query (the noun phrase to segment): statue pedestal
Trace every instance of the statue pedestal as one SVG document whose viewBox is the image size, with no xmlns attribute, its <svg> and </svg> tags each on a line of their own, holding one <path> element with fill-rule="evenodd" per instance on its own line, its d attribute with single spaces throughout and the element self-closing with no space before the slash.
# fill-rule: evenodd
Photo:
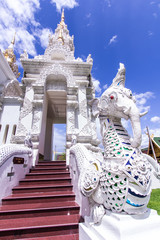
<svg viewBox="0 0 160 240">
<path fill-rule="evenodd" d="M 88 218 L 85 219 L 85 223 L 81 223 L 79 226 L 79 239 L 82 240 L 140 240 L 144 239 L 146 240 L 157 239 L 158 236 L 160 236 L 160 217 L 155 210 L 152 210 L 148 209 L 148 212 L 144 214 L 140 215 L 130 215 L 113 213 L 109 211 L 106 211 L 106 215 L 103 218 L 101 224 L 95 224 Z"/>
</svg>

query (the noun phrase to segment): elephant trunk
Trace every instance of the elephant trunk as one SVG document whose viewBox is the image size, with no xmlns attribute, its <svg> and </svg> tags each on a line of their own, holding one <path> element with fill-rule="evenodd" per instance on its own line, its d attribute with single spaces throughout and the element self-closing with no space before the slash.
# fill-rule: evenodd
<svg viewBox="0 0 160 240">
<path fill-rule="evenodd" d="M 140 114 L 138 108 L 134 105 L 131 109 L 130 116 L 131 126 L 132 124 L 133 137 L 134 138 L 130 139 L 132 147 L 137 148 L 141 145 L 142 138 L 141 127 L 140 118 Z"/>
</svg>

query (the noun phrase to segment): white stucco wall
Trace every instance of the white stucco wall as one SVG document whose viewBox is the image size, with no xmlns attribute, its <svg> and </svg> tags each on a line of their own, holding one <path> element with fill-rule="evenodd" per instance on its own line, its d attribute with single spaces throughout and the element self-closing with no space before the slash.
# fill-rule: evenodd
<svg viewBox="0 0 160 240">
<path fill-rule="evenodd" d="M 20 110 L 20 104 L 18 103 L 4 103 L 2 111 L 1 119 L 0 124 L 1 124 L 0 137 L 0 145 L 3 144 L 3 140 L 5 132 L 6 126 L 9 125 L 8 132 L 6 140 L 5 144 L 6 143 L 10 143 L 10 141 L 14 125 L 16 125 L 17 127 L 18 123 Z"/>
<path fill-rule="evenodd" d="M 40 152 L 43 156 L 44 154 L 44 148 L 45 142 L 46 126 L 47 113 L 48 105 L 48 100 L 45 94 L 44 96 L 43 106 L 42 113 L 42 117 L 41 130 L 39 140 L 39 154 Z"/>
<path fill-rule="evenodd" d="M 51 118 L 47 118 L 46 131 L 45 142 L 44 157 L 45 160 L 51 160 L 52 158 L 52 154 L 51 156 L 52 150 L 52 130 L 53 120 Z"/>
</svg>

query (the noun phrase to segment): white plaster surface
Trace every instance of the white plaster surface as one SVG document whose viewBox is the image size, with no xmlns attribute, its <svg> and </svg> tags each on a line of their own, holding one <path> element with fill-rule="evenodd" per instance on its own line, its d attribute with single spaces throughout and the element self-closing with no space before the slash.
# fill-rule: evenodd
<svg viewBox="0 0 160 240">
<path fill-rule="evenodd" d="M 29 113 L 28 115 L 21 120 L 21 123 L 26 127 L 27 131 L 30 131 L 31 129 L 32 117 L 33 117 L 32 113 Z"/>
<path fill-rule="evenodd" d="M 51 155 L 52 151 L 51 145 L 52 147 L 52 126 L 53 122 L 52 119 L 48 118 L 47 121 L 47 126 L 46 124 L 47 131 L 46 129 L 45 143 L 44 158 L 46 160 L 50 160 L 52 159 Z"/>
<path fill-rule="evenodd" d="M 34 92 L 32 88 L 30 89 L 26 92 L 26 97 L 31 101 L 32 101 L 34 96 Z"/>
<path fill-rule="evenodd" d="M 0 195 L 0 201 L 1 203 L 1 199 L 11 194 L 12 192 L 12 188 L 17 185 L 18 185 L 19 181 L 25 177 L 25 176 L 29 171 L 29 170 L 33 164 L 32 161 L 33 158 L 28 156 L 28 154 L 19 154 L 11 157 L 5 162 L 3 164 L 0 168 L 0 190 L 1 188 Z M 24 158 L 25 168 L 23 164 L 13 164 L 13 158 L 15 157 L 19 157 Z M 14 172 L 14 176 L 10 177 L 6 176 L 11 172 Z"/>
<path fill-rule="evenodd" d="M 43 113 L 42 116 L 42 121 L 41 128 L 40 137 L 39 148 L 39 152 L 42 154 L 44 154 L 45 138 L 46 126 L 47 113 L 48 101 L 48 100 L 46 96 L 46 93 L 44 96 L 43 106 L 42 113 Z"/>
<path fill-rule="evenodd" d="M 10 143 L 10 139 L 12 134 L 13 127 L 14 125 L 18 125 L 19 113 L 20 109 L 20 105 L 19 104 L 15 105 L 17 104 L 4 104 L 3 111 L 1 119 L 1 125 L 2 125 L 0 137 L 0 146 L 2 143 L 3 139 L 6 126 L 7 125 L 9 125 L 9 128 L 8 135 L 6 143 Z"/>
<path fill-rule="evenodd" d="M 82 240 L 144 240 L 159 239 L 160 233 L 160 216 L 158 216 L 156 211 L 154 210 L 150 210 L 149 208 L 148 212 L 142 215 L 131 215 L 112 213 L 109 210 L 103 218 L 101 224 L 93 224 L 93 222 L 90 222 L 90 219 L 85 218 L 85 223 L 80 223 L 79 226 L 79 239 Z"/>
</svg>

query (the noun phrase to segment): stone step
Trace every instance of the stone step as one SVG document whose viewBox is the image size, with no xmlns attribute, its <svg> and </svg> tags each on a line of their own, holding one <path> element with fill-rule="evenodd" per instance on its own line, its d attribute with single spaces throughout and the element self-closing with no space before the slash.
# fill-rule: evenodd
<svg viewBox="0 0 160 240">
<path fill-rule="evenodd" d="M 65 173 L 66 171 L 68 173 L 69 172 L 67 168 L 66 170 L 66 167 L 62 169 L 63 168 L 50 168 L 46 167 L 48 168 L 32 168 L 30 171 L 30 173 L 47 173 L 48 171 L 48 173 L 63 172 Z"/>
<path fill-rule="evenodd" d="M 44 160 L 42 161 L 38 161 L 38 164 L 48 164 L 46 163 L 53 164 L 59 164 L 64 163 L 66 166 L 66 161 L 64 160 L 48 161 L 50 160 L 48 160 Z"/>
<path fill-rule="evenodd" d="M 37 178 L 35 179 L 44 178 L 55 178 L 53 177 L 58 178 L 62 178 L 71 176 L 70 175 L 70 173 L 68 172 L 54 172 L 52 173 L 32 173 L 26 174 L 25 180 L 26 179 L 33 179 Z"/>
<path fill-rule="evenodd" d="M 78 214 L 73 214 L 75 215 L 68 215 L 52 216 L 31 218 L 18 218 L 13 220 L 13 219 L 0 220 L 0 239 L 4 239 L 8 240 L 13 239 L 19 239 L 26 238 L 54 236 L 61 235 L 66 235 L 71 233 L 73 234 L 77 234 L 78 232 L 78 225 L 80 218 Z"/>
<path fill-rule="evenodd" d="M 41 185 L 31 186 L 18 186 L 14 188 L 13 188 L 12 192 L 14 193 L 12 194 L 30 193 L 35 192 L 47 192 L 64 191 L 72 191 L 73 187 L 72 184 L 68 183 L 68 184 L 63 183 L 65 184 L 57 185 L 50 185 L 46 186 L 42 185 L 41 187 Z"/>
<path fill-rule="evenodd" d="M 73 186 L 72 187 L 69 171 L 64 162 L 60 161 L 53 162 L 47 161 L 45 162 L 39 162 L 37 166 L 31 169 L 29 174 L 27 174 L 25 178 L 20 181 L 19 186 L 13 188 L 13 194 L 7 197 L 2 200 L 2 205 L 0 208 L 0 240 L 21 239 L 25 239 L 32 240 L 30 239 L 53 240 L 78 240 L 79 238 L 78 229 L 79 221 L 81 221 L 79 213 L 79 207 L 75 200 L 75 195 L 72 190 Z"/>
<path fill-rule="evenodd" d="M 69 177 L 65 177 L 63 178 L 47 178 L 35 179 L 37 178 L 33 179 L 24 179 L 19 182 L 20 186 L 26 186 L 41 185 L 58 185 L 56 184 L 63 185 L 65 183 L 71 183 L 71 178 Z"/>
<path fill-rule="evenodd" d="M 39 163 L 35 166 L 41 166 L 39 165 L 44 166 L 66 166 L 66 162 L 64 161 L 45 161 L 41 162 L 37 162 Z"/>
<path fill-rule="evenodd" d="M 56 165 L 51 164 L 45 165 L 47 164 L 43 165 L 39 164 L 40 165 L 37 165 L 33 168 L 37 169 L 44 168 L 57 169 L 67 169 L 66 165 L 60 165 L 56 164 Z"/>
<path fill-rule="evenodd" d="M 63 167 L 66 167 L 66 164 L 64 163 L 49 163 L 43 164 L 45 163 L 41 163 L 34 166 L 37 167 L 61 167 L 59 168 Z"/>
<path fill-rule="evenodd" d="M 68 201 L 65 203 L 66 202 L 62 202 L 58 201 L 60 202 L 50 202 L 46 203 L 48 202 L 36 203 L 38 202 L 28 204 L 24 204 L 22 203 L 18 205 L 14 204 L 16 205 L 2 205 L 0 208 L 0 212 L 1 210 L 3 211 L 8 210 L 6 211 L 11 210 L 16 210 L 23 209 L 21 210 L 33 208 L 35 209 L 36 208 L 54 207 L 59 207 L 68 206 L 72 205 L 73 206 L 78 206 L 78 204 L 74 201 Z"/>
<path fill-rule="evenodd" d="M 22 240 L 79 240 L 79 234 L 70 234 L 68 235 L 69 234 L 65 235 L 53 236 L 43 237 L 27 238 L 19 239 Z"/>
<path fill-rule="evenodd" d="M 49 202 L 54 201 L 52 202 L 65 201 L 71 201 L 75 200 L 75 196 L 73 192 L 67 191 L 62 191 L 64 192 L 58 191 L 54 192 L 50 192 L 34 193 L 27 194 L 29 193 L 18 194 L 14 194 L 10 196 L 3 199 L 2 198 L 2 203 L 3 205 L 20 204 L 22 203 L 25 204 L 45 202 Z"/>
<path fill-rule="evenodd" d="M 0 216 L 0 220 L 9 219 L 22 218 L 39 217 L 52 216 L 67 215 L 78 214 L 79 212 L 79 205 L 72 201 L 70 202 L 71 201 L 67 202 L 52 202 L 48 203 L 44 202 L 40 203 L 28 204 L 5 205 L 1 207 Z"/>
</svg>

